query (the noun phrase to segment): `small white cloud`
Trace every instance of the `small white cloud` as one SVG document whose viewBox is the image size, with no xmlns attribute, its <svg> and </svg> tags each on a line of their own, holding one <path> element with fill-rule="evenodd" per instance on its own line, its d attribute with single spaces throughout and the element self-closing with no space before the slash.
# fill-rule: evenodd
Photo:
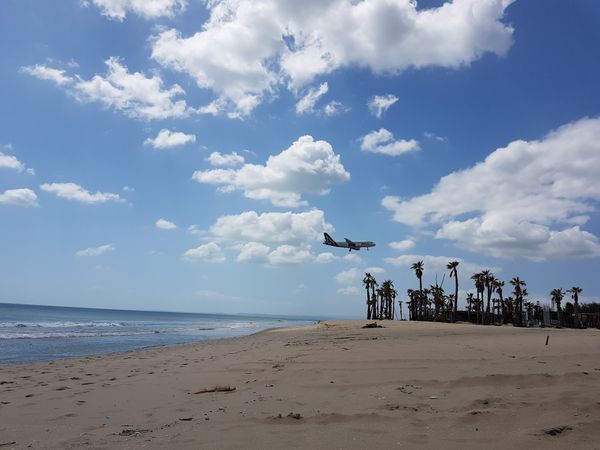
<svg viewBox="0 0 600 450">
<path fill-rule="evenodd" d="M 107 244 L 96 247 L 92 247 L 77 251 L 75 256 L 87 256 L 91 257 L 95 256 L 99 256 L 106 253 L 115 251 L 116 250 L 113 244 Z"/>
<path fill-rule="evenodd" d="M 127 186 L 123 186 L 122 190 L 125 192 L 134 192 L 135 190 L 134 188 L 126 185 Z"/>
<path fill-rule="evenodd" d="M 488 269 L 497 274 L 503 270 L 499 267 L 491 267 L 476 263 L 465 261 L 461 258 L 450 256 L 441 256 L 423 255 L 409 254 L 407 255 L 401 255 L 397 257 L 384 258 L 385 262 L 394 266 L 399 267 L 406 268 L 406 270 L 410 270 L 411 265 L 418 261 L 424 261 L 425 273 L 435 275 L 436 272 L 443 273 L 447 273 L 448 271 L 446 266 L 449 261 L 459 261 L 458 271 L 469 275 L 483 270 Z"/>
<path fill-rule="evenodd" d="M 163 17 L 172 18 L 178 13 L 184 11 L 187 4 L 187 0 L 82 0 L 82 5 L 87 7 L 92 4 L 99 8 L 102 15 L 114 20 L 122 21 L 126 18 L 128 11 L 146 19 L 154 19 Z"/>
<path fill-rule="evenodd" d="M 19 189 L 11 189 L 7 190 L 0 194 L 0 204 L 10 205 L 25 206 L 38 206 L 37 200 L 37 196 L 33 190 L 26 188 Z"/>
<path fill-rule="evenodd" d="M 81 202 L 91 204 L 110 202 L 122 202 L 123 200 L 118 194 L 110 193 L 97 192 L 93 194 L 86 190 L 82 187 L 74 183 L 52 183 L 48 184 L 43 184 L 39 187 L 44 191 L 53 193 L 62 198 Z"/>
<path fill-rule="evenodd" d="M 176 224 L 167 220 L 161 218 L 157 220 L 155 224 L 156 228 L 163 230 L 172 230 L 177 228 Z"/>
<path fill-rule="evenodd" d="M 309 89 L 307 93 L 296 103 L 296 114 L 307 114 L 315 112 L 315 106 L 318 100 L 324 95 L 328 92 L 328 83 L 324 82 L 317 88 L 313 88 Z"/>
<path fill-rule="evenodd" d="M 27 171 L 25 172 L 33 176 L 35 173 L 34 169 L 28 168 L 24 167 L 26 166 L 14 156 L 5 154 L 2 152 L 0 152 L 0 168 L 7 168 L 16 170 L 19 172 Z M 12 145 L 10 148 L 12 149 Z"/>
<path fill-rule="evenodd" d="M 409 140 L 396 140 L 391 132 L 384 128 L 381 128 L 362 137 L 361 149 L 366 152 L 377 153 L 393 156 L 397 156 L 408 152 L 420 150 L 419 142 L 413 139 Z"/>
<path fill-rule="evenodd" d="M 392 242 L 389 244 L 390 248 L 391 248 L 398 251 L 403 251 L 408 250 L 412 248 L 416 245 L 414 241 L 410 239 L 400 241 Z"/>
<path fill-rule="evenodd" d="M 256 263 L 264 264 L 272 266 L 300 264 L 304 263 L 315 262 L 318 257 L 311 253 L 309 249 L 293 245 L 280 245 L 272 249 L 268 246 L 264 244 L 256 242 L 249 242 L 243 245 L 236 260 L 237 262 Z"/>
<path fill-rule="evenodd" d="M 332 101 L 325 105 L 323 109 L 324 114 L 327 116 L 332 116 L 340 114 L 349 111 L 350 109 L 338 101 Z"/>
<path fill-rule="evenodd" d="M 364 272 L 369 273 L 373 274 L 371 275 L 376 275 L 385 273 L 385 269 L 380 267 L 375 266 L 373 267 L 368 267 L 364 269 Z"/>
<path fill-rule="evenodd" d="M 397 96 L 390 94 L 380 96 L 375 96 L 369 101 L 368 106 L 371 114 L 378 118 L 379 118 L 394 104 L 399 100 Z"/>
<path fill-rule="evenodd" d="M 194 261 L 203 261 L 213 263 L 221 263 L 225 261 L 225 257 L 218 244 L 211 242 L 210 243 L 204 244 L 196 248 L 187 250 L 183 255 L 187 260 Z"/>
<path fill-rule="evenodd" d="M 351 262 L 355 264 L 358 264 L 363 262 L 363 259 L 356 253 L 351 253 L 351 252 L 341 258 L 347 262 Z"/>
<path fill-rule="evenodd" d="M 345 271 L 339 272 L 335 277 L 335 281 L 339 284 L 351 284 L 357 281 L 360 275 L 358 268 L 352 268 Z"/>
<path fill-rule="evenodd" d="M 447 141 L 447 139 L 446 137 L 438 136 L 433 133 L 429 132 L 425 132 L 424 135 L 427 139 L 437 140 L 438 141 L 443 142 Z"/>
<path fill-rule="evenodd" d="M 320 263 L 329 263 L 334 261 L 338 259 L 338 257 L 334 255 L 330 252 L 325 252 L 318 254 L 316 258 L 315 257 L 315 262 Z"/>
<path fill-rule="evenodd" d="M 74 81 L 73 77 L 68 76 L 64 70 L 55 69 L 44 65 L 37 65 L 31 66 L 21 67 L 20 71 L 27 74 L 35 77 L 39 79 L 51 81 L 60 86 L 68 85 Z"/>
<path fill-rule="evenodd" d="M 196 140 L 196 136 L 192 134 L 187 134 L 180 132 L 171 131 L 167 129 L 161 129 L 158 134 L 154 139 L 149 138 L 145 140 L 144 144 L 149 145 L 157 149 L 162 149 L 171 148 L 176 146 L 180 146 L 184 145 L 188 143 L 194 143 Z"/>
<path fill-rule="evenodd" d="M 223 154 L 219 152 L 212 152 L 207 159 L 211 165 L 216 166 L 223 166 L 232 167 L 237 166 L 242 164 L 246 161 L 243 156 L 233 152 L 230 154 Z"/>
<path fill-rule="evenodd" d="M 348 286 L 346 287 L 340 288 L 335 291 L 339 294 L 347 296 L 356 296 L 364 293 L 363 292 L 362 290 L 355 286 Z"/>
</svg>

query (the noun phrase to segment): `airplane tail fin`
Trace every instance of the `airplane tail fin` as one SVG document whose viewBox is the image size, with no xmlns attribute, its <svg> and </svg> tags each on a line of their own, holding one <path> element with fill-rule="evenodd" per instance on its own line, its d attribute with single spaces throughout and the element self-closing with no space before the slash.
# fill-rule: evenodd
<svg viewBox="0 0 600 450">
<path fill-rule="evenodd" d="M 324 244 L 335 246 L 337 246 L 336 242 L 331 238 L 331 236 L 326 233 L 324 233 Z"/>
</svg>

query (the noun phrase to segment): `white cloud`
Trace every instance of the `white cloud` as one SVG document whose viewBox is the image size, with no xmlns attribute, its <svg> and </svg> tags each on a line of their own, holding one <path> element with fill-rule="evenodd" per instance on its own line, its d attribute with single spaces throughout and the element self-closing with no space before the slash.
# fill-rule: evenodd
<svg viewBox="0 0 600 450">
<path fill-rule="evenodd" d="M 483 161 L 469 168 L 443 176 L 430 193 L 403 201 L 393 196 L 384 197 L 382 205 L 393 212 L 395 221 L 418 227 L 435 227 L 437 238 L 452 240 L 463 248 L 499 257 L 522 257 L 534 260 L 544 260 L 555 258 L 600 256 L 600 244 L 598 237 L 580 228 L 588 222 L 590 213 L 596 210 L 600 194 L 600 184 L 596 181 L 600 168 L 600 119 L 586 118 L 559 128 L 538 141 L 513 141 L 504 148 L 496 149 Z"/>
<path fill-rule="evenodd" d="M 207 159 L 211 165 L 216 166 L 222 166 L 233 167 L 244 163 L 245 161 L 244 157 L 234 152 L 230 154 L 223 154 L 219 152 L 212 152 Z"/>
<path fill-rule="evenodd" d="M 244 212 L 238 215 L 221 216 L 214 225 L 210 227 L 208 233 L 213 239 L 230 241 L 233 248 L 240 249 L 236 261 L 256 263 L 274 266 L 288 264 L 313 263 L 328 263 L 338 258 L 328 252 L 316 254 L 311 250 L 311 243 L 321 240 L 323 232 L 332 231 L 333 227 L 325 221 L 323 212 L 318 209 L 301 213 L 283 212 L 274 212 L 258 214 L 253 211 Z"/>
<path fill-rule="evenodd" d="M 37 200 L 37 196 L 33 190 L 26 188 L 19 189 L 12 189 L 6 190 L 2 193 L 0 193 L 0 205 L 4 204 L 8 205 L 27 206 L 38 206 Z"/>
<path fill-rule="evenodd" d="M 408 152 L 420 150 L 418 141 L 413 139 L 409 140 L 396 140 L 391 132 L 384 128 L 382 128 L 377 131 L 370 132 L 362 138 L 361 149 L 366 152 L 379 153 L 391 156 L 397 156 Z"/>
<path fill-rule="evenodd" d="M 408 250 L 412 248 L 416 245 L 414 241 L 410 239 L 394 242 L 389 243 L 390 248 L 395 249 L 393 250 L 403 251 Z"/>
<path fill-rule="evenodd" d="M 274 93 L 285 82 L 292 91 L 305 86 L 319 76 L 323 76 L 337 69 L 350 66 L 366 68 L 377 74 L 394 74 L 411 67 L 418 68 L 436 66 L 455 68 L 467 65 L 489 52 L 503 56 L 511 46 L 513 29 L 501 22 L 510 0 L 455 0 L 437 8 L 417 10 L 417 2 L 410 0 L 339 0 L 300 2 L 273 0 L 231 0 L 207 2 L 210 16 L 197 33 L 186 37 L 176 29 L 162 30 L 152 39 L 152 58 L 164 66 L 187 74 L 194 79 L 199 87 L 212 90 L 216 94 L 215 109 L 236 116 L 248 114 L 266 97 Z"/>
<path fill-rule="evenodd" d="M 176 98 L 186 93 L 177 83 L 167 89 L 163 89 L 163 80 L 158 74 L 149 78 L 140 72 L 130 73 L 127 68 L 114 56 L 105 61 L 108 68 L 106 76 L 96 74 L 91 79 L 86 80 L 77 75 L 63 83 L 53 80 L 66 89 L 68 93 L 81 102 L 99 102 L 108 107 L 116 110 L 131 118 L 147 120 L 187 117 L 192 114 L 208 112 L 204 109 L 194 109 L 189 107 L 184 100 L 177 100 Z M 37 70 L 22 69 L 27 73 L 42 79 L 53 79 L 47 74 L 57 70 L 44 66 L 36 66 Z"/>
<path fill-rule="evenodd" d="M 335 278 L 336 283 L 341 284 L 351 284 L 356 282 L 361 274 L 357 268 L 352 268 L 345 271 L 338 273 Z"/>
<path fill-rule="evenodd" d="M 183 255 L 187 260 L 194 261 L 202 261 L 214 263 L 221 263 L 225 261 L 225 257 L 218 244 L 211 242 L 210 243 L 204 244 L 196 248 L 187 250 Z"/>
<path fill-rule="evenodd" d="M 364 272 L 369 273 L 370 273 L 373 275 L 377 275 L 385 273 L 385 269 L 380 267 L 375 266 L 373 267 L 368 267 L 364 269 Z"/>
<path fill-rule="evenodd" d="M 107 244 L 96 247 L 92 247 L 77 251 L 75 256 L 88 256 L 92 257 L 95 256 L 99 256 L 106 253 L 111 252 L 116 250 L 113 244 Z"/>
<path fill-rule="evenodd" d="M 448 140 L 447 139 L 446 137 L 439 136 L 431 132 L 424 132 L 424 136 L 428 139 L 431 139 L 436 140 L 440 142 L 444 142 Z"/>
<path fill-rule="evenodd" d="M 333 228 L 325 219 L 323 211 L 319 210 L 313 210 L 301 213 L 285 212 L 274 212 L 258 214 L 254 211 L 249 211 L 236 215 L 221 216 L 210 228 L 210 232 L 214 237 L 239 242 L 256 242 L 266 244 L 284 244 L 301 245 L 320 240 L 324 232 L 331 232 Z"/>
<path fill-rule="evenodd" d="M 21 67 L 20 71 L 35 77 L 39 79 L 51 81 L 55 83 L 60 86 L 63 86 L 71 83 L 75 80 L 71 76 L 67 75 L 65 71 L 63 70 L 53 68 L 42 65 L 35 65 L 31 66 Z"/>
<path fill-rule="evenodd" d="M 351 109 L 347 107 L 340 102 L 338 101 L 332 101 L 325 105 L 323 109 L 324 114 L 327 116 L 332 116 L 346 112 L 350 110 Z"/>
<path fill-rule="evenodd" d="M 409 269 L 416 261 L 424 261 L 424 273 L 434 279 L 436 273 L 440 274 L 440 283 L 442 274 L 449 273 L 446 267 L 447 263 L 451 261 L 459 261 L 458 271 L 461 278 L 469 277 L 474 273 L 479 272 L 483 270 L 488 269 L 497 274 L 503 270 L 499 267 L 491 267 L 471 262 L 465 261 L 461 258 L 446 256 L 418 255 L 413 254 L 408 254 L 395 257 L 384 258 L 385 262 L 394 266 Z M 466 275 L 460 275 L 461 273 Z"/>
<path fill-rule="evenodd" d="M 155 223 L 156 228 L 163 230 L 172 230 L 177 228 L 176 224 L 167 220 L 160 218 Z"/>
<path fill-rule="evenodd" d="M 153 19 L 161 17 L 166 17 L 170 18 L 174 17 L 176 13 L 184 11 L 187 4 L 187 0 L 83 0 L 82 3 L 85 7 L 93 4 L 100 9 L 102 15 L 106 16 L 111 19 L 122 21 L 126 18 L 128 12 L 130 12 L 148 19 Z"/>
<path fill-rule="evenodd" d="M 201 183 L 205 183 L 221 185 L 220 190 L 226 192 L 237 190 L 242 190 L 247 198 L 266 200 L 277 206 L 296 207 L 307 204 L 301 200 L 303 193 L 325 195 L 331 186 L 348 181 L 351 177 L 340 161 L 340 156 L 335 154 L 331 145 L 325 141 L 316 141 L 310 136 L 302 136 L 287 149 L 277 155 L 269 157 L 265 165 L 247 164 L 238 169 L 217 169 L 193 172 L 193 179 Z"/>
<path fill-rule="evenodd" d="M 93 194 L 86 190 L 82 187 L 74 183 L 52 183 L 48 184 L 43 184 L 39 187 L 44 191 L 53 193 L 62 198 L 68 199 L 90 204 L 110 202 L 122 202 L 123 200 L 118 194 L 110 193 L 97 192 Z"/>
<path fill-rule="evenodd" d="M 15 156 L 11 155 L 7 155 L 0 151 L 0 168 L 5 168 L 14 169 L 20 172 L 24 171 L 25 167 L 23 163 L 18 160 Z"/>
<path fill-rule="evenodd" d="M 161 129 L 158 134 L 154 139 L 149 138 L 145 140 L 144 145 L 150 145 L 157 149 L 163 149 L 178 146 L 184 145 L 188 143 L 194 143 L 196 140 L 196 136 L 192 134 L 186 134 L 181 132 L 177 132 L 171 131 L 167 129 Z"/>
<path fill-rule="evenodd" d="M 345 261 L 354 263 L 357 264 L 364 262 L 363 261 L 363 259 L 356 253 L 351 253 L 351 252 L 341 258 Z"/>
<path fill-rule="evenodd" d="M 277 246 L 273 249 L 261 243 L 255 242 L 249 242 L 243 245 L 236 260 L 239 262 L 248 262 L 265 264 L 274 266 L 306 263 L 313 262 L 327 262 L 325 261 L 317 261 L 318 257 L 311 253 L 310 249 L 299 246 L 285 244 Z"/>
<path fill-rule="evenodd" d="M 362 290 L 355 286 L 349 286 L 341 288 L 340 288 L 335 291 L 339 294 L 349 296 L 354 296 L 359 295 L 364 293 Z"/>
<path fill-rule="evenodd" d="M 385 112 L 394 104 L 399 100 L 395 95 L 391 94 L 380 96 L 375 96 L 369 101 L 368 106 L 371 114 L 378 118 L 381 118 L 384 112 Z"/>
<path fill-rule="evenodd" d="M 340 258 L 336 256 L 333 253 L 329 252 L 325 252 L 318 254 L 315 259 L 315 262 L 324 264 L 332 262 Z"/>
<path fill-rule="evenodd" d="M 317 88 L 313 88 L 309 89 L 307 93 L 296 103 L 296 114 L 309 114 L 315 112 L 315 106 L 318 100 L 324 95 L 328 92 L 328 83 L 324 82 Z"/>
<path fill-rule="evenodd" d="M 135 189 L 132 187 L 126 185 L 124 186 L 123 186 L 122 190 L 125 192 L 135 192 Z"/>
</svg>

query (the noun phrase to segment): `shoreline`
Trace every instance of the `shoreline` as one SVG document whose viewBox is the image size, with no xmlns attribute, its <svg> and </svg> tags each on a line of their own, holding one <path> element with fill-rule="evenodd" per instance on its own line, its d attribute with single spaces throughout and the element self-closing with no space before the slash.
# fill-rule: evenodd
<svg viewBox="0 0 600 450">
<path fill-rule="evenodd" d="M 508 448 L 516 445 L 537 448 L 596 448 L 600 433 L 600 330 L 532 329 L 423 322 L 377 321 L 386 328 L 361 329 L 363 321 L 330 321 L 309 325 L 264 330 L 245 336 L 33 363 L 0 364 L 0 444 L 14 442 L 5 448 L 239 448 L 482 448 Z M 216 388 L 232 388 L 228 391 L 209 391 Z M 547 334 L 550 338 L 549 346 L 544 345 Z"/>
</svg>

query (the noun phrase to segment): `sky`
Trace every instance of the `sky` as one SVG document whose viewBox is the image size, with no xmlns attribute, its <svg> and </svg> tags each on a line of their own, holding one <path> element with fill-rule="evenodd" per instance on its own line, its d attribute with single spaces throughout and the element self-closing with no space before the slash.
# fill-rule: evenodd
<svg viewBox="0 0 600 450">
<path fill-rule="evenodd" d="M 547 302 L 552 288 L 582 287 L 581 301 L 599 301 L 600 236 L 600 3 L 595 0 L 419 0 L 145 0 L 2 0 L 0 12 L 0 302 L 146 310 L 363 317 L 366 310 L 362 279 L 368 271 L 380 282 L 392 279 L 401 299 L 419 283 L 409 266 L 424 260 L 424 285 L 439 283 L 452 292 L 446 262 L 459 260 L 460 305 L 473 286 L 468 277 L 485 268 L 506 282 L 517 275 L 526 281 L 531 300 Z M 324 231 L 337 239 L 372 240 L 377 246 L 357 253 L 322 245 Z"/>
</svg>

